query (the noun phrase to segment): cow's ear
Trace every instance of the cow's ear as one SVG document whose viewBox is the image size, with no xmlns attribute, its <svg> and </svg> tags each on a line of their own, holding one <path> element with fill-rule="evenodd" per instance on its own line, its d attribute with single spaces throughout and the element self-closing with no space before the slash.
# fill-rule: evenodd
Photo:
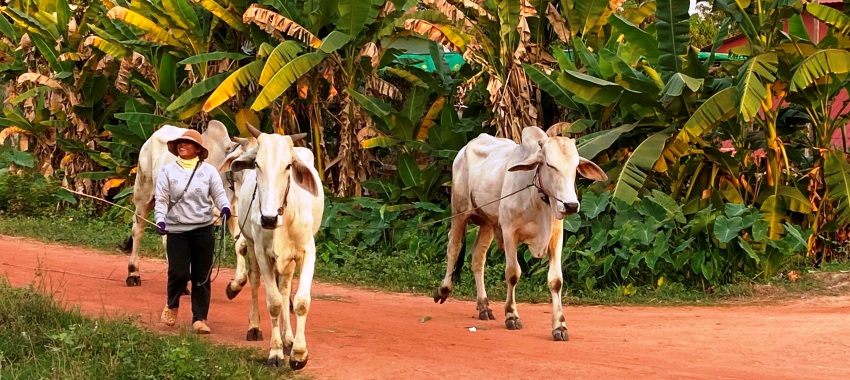
<svg viewBox="0 0 850 380">
<path fill-rule="evenodd" d="M 537 166 L 543 162 L 543 156 L 541 152 L 536 152 L 525 160 L 510 167 L 508 171 L 512 172 L 517 171 L 524 171 L 533 170 L 537 168 Z"/>
<path fill-rule="evenodd" d="M 297 185 L 311 193 L 314 197 L 318 197 L 319 186 L 308 166 L 304 164 L 301 160 L 296 157 L 293 157 L 292 166 L 292 175 Z"/>
<path fill-rule="evenodd" d="M 231 160 L 230 170 L 234 172 L 238 172 L 247 169 L 253 169 L 256 158 L 257 153 L 257 149 L 252 149 L 234 159 L 228 156 L 228 160 Z"/>
<path fill-rule="evenodd" d="M 606 173 L 592 161 L 580 157 L 580 161 L 577 168 L 577 172 L 584 177 L 592 180 L 599 181 L 607 181 L 608 177 Z"/>
</svg>

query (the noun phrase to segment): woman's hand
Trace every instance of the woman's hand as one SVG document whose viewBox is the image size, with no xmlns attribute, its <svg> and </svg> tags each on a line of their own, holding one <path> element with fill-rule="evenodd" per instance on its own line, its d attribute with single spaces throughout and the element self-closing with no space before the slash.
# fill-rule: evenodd
<svg viewBox="0 0 850 380">
<path fill-rule="evenodd" d="M 228 206 L 221 209 L 221 215 L 227 218 L 230 218 L 231 216 L 231 211 Z"/>
<path fill-rule="evenodd" d="M 168 234 L 168 231 L 166 230 L 166 226 L 165 222 L 160 222 L 155 225 L 157 226 L 156 231 L 159 235 L 164 235 Z"/>
</svg>

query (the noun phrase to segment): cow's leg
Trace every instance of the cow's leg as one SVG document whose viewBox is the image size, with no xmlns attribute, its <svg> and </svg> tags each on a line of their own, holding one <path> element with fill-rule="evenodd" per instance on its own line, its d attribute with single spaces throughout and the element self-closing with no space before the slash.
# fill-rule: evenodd
<svg viewBox="0 0 850 380">
<path fill-rule="evenodd" d="M 563 228 L 555 228 L 552 237 L 549 242 L 548 248 L 549 258 L 548 284 L 552 298 L 552 322 L 553 328 L 552 333 L 555 341 L 565 341 L 569 340 L 565 319 L 562 308 L 562 301 L 561 292 L 563 283 L 563 279 L 561 261 L 563 242 Z"/>
<path fill-rule="evenodd" d="M 248 280 L 248 274 L 247 272 L 245 254 L 247 250 L 247 243 L 244 237 L 240 237 L 235 244 L 236 268 L 234 277 L 225 289 L 227 298 L 231 300 L 235 298 L 242 289 Z"/>
<path fill-rule="evenodd" d="M 494 236 L 494 228 L 486 224 L 480 227 L 476 240 L 473 247 L 472 258 L 472 268 L 476 285 L 477 307 L 480 320 L 495 320 L 494 314 L 490 308 L 484 281 L 484 271 L 487 252 Z"/>
<path fill-rule="evenodd" d="M 271 248 L 267 251 L 260 242 L 255 242 L 255 256 L 259 265 L 266 294 L 267 309 L 269 313 L 271 324 L 271 334 L 269 354 L 267 364 L 273 366 L 279 366 L 283 363 L 284 359 L 280 329 L 280 317 L 282 312 L 283 298 L 279 291 L 277 283 L 275 265 L 271 260 L 273 253 Z"/>
<path fill-rule="evenodd" d="M 447 264 L 445 276 L 439 288 L 435 291 L 434 298 L 434 302 L 443 303 L 451 293 L 453 285 L 452 282 L 452 277 L 461 247 L 462 240 L 465 234 L 468 219 L 461 217 L 452 219 L 447 246 Z"/>
<path fill-rule="evenodd" d="M 149 196 L 145 199 L 144 194 L 138 194 L 139 197 L 134 196 L 134 202 L 136 206 L 136 210 L 133 218 L 132 235 L 132 246 L 128 266 L 128 276 L 126 279 L 126 285 L 132 287 L 141 285 L 138 259 L 140 244 L 145 228 L 145 222 L 143 218 L 148 213 L 152 206 Z"/>
<path fill-rule="evenodd" d="M 517 256 L 517 242 L 512 233 L 507 233 L 503 235 L 504 239 L 504 246 L 506 258 L 506 264 L 505 275 L 507 286 L 507 297 L 505 305 L 505 325 L 510 330 L 517 330 L 523 328 L 520 320 L 515 299 L 515 289 L 521 275 L 521 269 L 518 263 Z"/>
<path fill-rule="evenodd" d="M 255 255 L 250 254 L 248 258 L 250 267 L 248 271 L 248 276 L 251 286 L 251 308 L 249 316 L 249 328 L 246 336 L 246 340 L 251 341 L 259 341 L 263 339 L 263 335 L 260 326 L 258 302 L 258 293 L 260 278 L 260 269 Z"/>
<path fill-rule="evenodd" d="M 296 266 L 296 261 L 291 259 L 284 263 L 283 263 L 278 282 L 279 289 L 283 297 L 282 316 L 282 322 L 284 330 L 284 342 L 283 349 L 285 355 L 291 355 L 291 350 L 295 339 L 291 324 L 290 311 L 292 307 L 290 298 L 292 291 L 292 281 Z"/>
<path fill-rule="evenodd" d="M 290 367 L 294 370 L 299 370 L 306 366 L 308 358 L 308 353 L 305 334 L 307 317 L 311 302 L 311 286 L 314 273 L 316 251 L 314 241 L 311 240 L 305 249 L 300 261 L 299 286 L 294 298 L 294 313 L 296 317 L 296 329 L 295 340 L 292 349 L 290 359 Z"/>
</svg>

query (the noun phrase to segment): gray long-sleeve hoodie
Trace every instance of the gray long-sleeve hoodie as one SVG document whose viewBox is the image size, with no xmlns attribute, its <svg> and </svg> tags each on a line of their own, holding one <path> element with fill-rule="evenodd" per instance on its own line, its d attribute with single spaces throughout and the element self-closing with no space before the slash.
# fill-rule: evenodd
<svg viewBox="0 0 850 380">
<path fill-rule="evenodd" d="M 232 209 L 226 196 L 219 173 L 211 164 L 201 162 L 184 196 L 168 211 L 169 203 L 179 198 L 191 176 L 192 170 L 182 168 L 176 161 L 163 166 L 158 176 L 155 188 L 155 217 L 156 223 L 165 222 L 167 231 L 179 233 L 210 225 L 213 223 L 213 215 L 212 202 L 214 201 L 217 208 L 221 209 L 225 207 Z"/>
</svg>

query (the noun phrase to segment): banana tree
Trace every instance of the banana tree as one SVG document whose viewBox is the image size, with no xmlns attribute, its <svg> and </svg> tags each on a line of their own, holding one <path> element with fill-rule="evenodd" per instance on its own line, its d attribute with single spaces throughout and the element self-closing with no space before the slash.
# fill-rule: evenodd
<svg viewBox="0 0 850 380">
<path fill-rule="evenodd" d="M 796 50 L 806 52 L 796 56 L 795 67 L 791 76 L 787 99 L 805 112 L 804 122 L 807 126 L 806 133 L 798 134 L 800 144 L 811 151 L 811 158 L 803 162 L 799 169 L 808 181 L 808 197 L 816 211 L 812 225 L 815 232 L 809 240 L 809 254 L 821 253 L 817 260 L 829 259 L 834 249 L 817 236 L 824 236 L 829 240 L 841 241 L 846 231 L 846 226 L 850 220 L 850 209 L 846 206 L 850 198 L 850 166 L 848 162 L 845 130 L 850 118 L 847 109 L 846 91 L 850 84 L 850 51 L 850 28 L 850 14 L 816 3 L 805 5 L 805 12 L 830 27 L 817 44 L 809 38 L 808 33 L 797 32 Z M 835 147 L 833 137 L 840 134 L 841 142 Z M 843 93 L 845 101 L 837 102 Z"/>
<path fill-rule="evenodd" d="M 846 51 L 829 47 L 846 48 L 846 16 L 818 4 L 806 4 L 806 11 L 831 27 L 819 43 L 811 39 L 801 16 L 804 5 L 802 1 L 756 1 L 745 3 L 715 0 L 715 8 L 722 10 L 739 24 L 749 44 L 734 48 L 732 52 L 748 58 L 739 68 L 735 87 L 708 100 L 680 134 L 678 140 L 685 141 L 714 133 L 718 125 L 742 157 L 742 190 L 733 195 L 748 197 L 750 202 L 761 205 L 763 220 L 768 221 L 768 235 L 774 240 L 783 235 L 786 229 L 780 224 L 794 213 L 809 215 L 806 219 L 815 231 L 809 240 L 809 254 L 818 249 L 818 231 L 830 217 L 823 214 L 829 201 L 837 202 L 848 193 L 842 193 L 845 164 L 834 155 L 829 154 L 832 132 L 846 124 L 845 117 L 830 117 L 830 108 L 836 95 L 846 84 Z M 795 109 L 804 111 L 803 120 L 787 125 L 783 121 L 783 115 L 793 113 Z M 795 154 L 795 148 L 810 148 L 811 156 Z M 764 166 L 758 163 L 758 149 L 764 149 Z M 839 218 L 846 218 L 845 210 L 838 208 Z M 763 183 L 760 179 L 762 171 L 766 173 Z M 802 194 L 801 188 L 809 191 L 808 196 Z M 787 101 L 796 105 L 789 108 Z M 828 187 L 824 195 L 824 183 Z M 755 151 L 755 158 L 749 154 Z"/>
<path fill-rule="evenodd" d="M 614 13 L 602 6 L 567 2 L 565 10 L 574 12 L 582 8 L 586 17 L 579 17 L 571 13 L 565 17 L 572 32 L 568 51 L 554 50 L 558 64 L 556 71 L 542 65 L 524 65 L 528 74 L 555 102 L 571 112 L 572 120 L 554 125 L 552 133 L 567 133 L 578 136 L 578 148 L 583 157 L 593 158 L 602 152 L 602 161 L 611 161 L 614 196 L 630 204 L 641 195 L 654 188 L 669 187 L 674 195 L 678 195 L 673 189 L 685 180 L 679 174 L 689 166 L 680 164 L 680 157 L 694 153 L 687 146 L 668 161 L 663 158 L 668 139 L 687 122 L 701 100 L 713 94 L 723 83 L 710 77 L 706 68 L 712 64 L 701 62 L 687 44 L 688 21 L 687 4 L 670 0 L 652 3 L 656 21 L 652 32 L 638 28 L 634 22 L 643 23 L 649 14 Z M 553 23 L 558 21 L 554 9 L 548 16 Z"/>
<path fill-rule="evenodd" d="M 520 64 L 524 62 L 554 62 L 554 58 L 545 50 L 546 21 L 541 13 L 551 2 L 539 0 L 520 0 L 489 2 L 465 1 L 461 3 L 452 3 L 445 0 L 424 0 L 421 4 L 441 13 L 445 19 L 438 19 L 425 14 L 414 15 L 403 22 L 403 28 L 413 34 L 432 40 L 450 50 L 462 53 L 466 61 L 474 64 L 480 71 L 461 87 L 461 95 L 481 81 L 485 81 L 491 112 L 491 125 L 495 127 L 497 135 L 518 141 L 525 126 L 539 125 L 542 118 L 539 95 Z"/>
<path fill-rule="evenodd" d="M 261 88 L 255 99 L 246 99 L 246 107 L 255 112 L 271 109 L 283 110 L 278 119 L 265 118 L 282 127 L 285 113 L 291 121 L 288 132 L 297 132 L 299 115 L 309 120 L 313 141 L 313 148 L 318 161 L 317 167 L 325 182 L 334 193 L 341 195 L 361 195 L 360 181 L 371 175 L 370 154 L 359 147 L 358 135 L 369 121 L 344 88 L 376 87 L 389 88 L 388 84 L 373 76 L 386 53 L 374 42 L 391 33 L 394 19 L 416 5 L 416 1 L 378 1 L 331 0 L 320 2 L 308 2 L 293 4 L 274 3 L 271 9 L 254 3 L 243 13 L 243 20 L 274 39 L 268 39 L 270 50 L 269 56 L 247 66 L 256 65 L 250 72 L 239 73 L 241 80 L 232 80 L 219 86 L 204 106 L 204 110 L 212 110 L 230 100 L 237 87 L 256 82 Z M 335 143 L 332 150 L 325 149 L 327 139 Z M 284 42 L 274 42 L 286 38 L 291 38 Z"/>
<path fill-rule="evenodd" d="M 361 147 L 368 149 L 384 148 L 389 152 L 380 159 L 383 163 L 396 161 L 396 174 L 393 179 L 380 178 L 364 181 L 363 186 L 376 193 L 384 195 L 390 202 L 395 203 L 403 196 L 414 201 L 432 201 L 437 197 L 442 184 L 450 180 L 449 171 L 454 158 L 467 140 L 464 132 L 456 130 L 457 123 L 453 100 L 456 93 L 456 85 L 462 81 L 451 74 L 441 49 L 433 41 L 430 45 L 431 58 L 435 64 L 435 73 L 428 73 L 415 67 L 419 62 L 402 62 L 387 68 L 387 76 L 397 76 L 410 82 L 411 87 L 399 109 L 391 105 L 401 100 L 393 97 L 393 93 L 385 94 L 387 102 L 375 96 L 366 96 L 352 89 L 345 90 L 371 118 L 377 128 L 373 133 L 378 135 L 361 141 Z"/>
<path fill-rule="evenodd" d="M 109 78 L 115 76 L 118 67 L 94 48 L 87 37 L 104 9 L 100 3 L 93 3 L 73 10 L 66 0 L 25 2 L 12 0 L 7 7 L 0 8 L 0 29 L 5 47 L 15 46 L 16 63 L 3 66 L 4 76 L 14 78 L 7 88 L 7 100 L 0 125 L 7 127 L 1 134 L 14 134 L 18 136 L 18 149 L 34 151 L 38 161 L 37 167 L 42 174 L 49 175 L 60 166 L 64 169 L 63 184 L 88 193 L 97 191 L 90 177 L 81 174 L 97 167 L 96 162 L 84 154 L 78 155 L 67 153 L 63 156 L 58 148 L 66 141 L 75 141 L 95 153 L 95 142 L 114 112 L 116 105 L 121 103 L 121 94 L 110 89 Z"/>
<path fill-rule="evenodd" d="M 191 2 L 187 0 L 164 0 L 160 2 L 129 2 L 118 0 L 107 13 L 108 19 L 102 20 L 103 28 L 95 28 L 97 46 L 103 46 L 104 52 L 114 55 L 127 65 L 122 65 L 122 88 L 127 89 L 128 83 L 139 90 L 146 103 L 156 106 L 156 114 L 166 116 L 175 123 L 186 121 L 190 123 L 204 117 L 197 116 L 206 100 L 206 96 L 221 84 L 232 71 L 237 61 L 251 57 L 238 52 L 248 30 L 240 18 L 241 12 L 248 6 L 242 2 L 229 2 L 225 8 L 214 0 Z M 182 66 L 187 70 L 178 70 Z"/>
</svg>

